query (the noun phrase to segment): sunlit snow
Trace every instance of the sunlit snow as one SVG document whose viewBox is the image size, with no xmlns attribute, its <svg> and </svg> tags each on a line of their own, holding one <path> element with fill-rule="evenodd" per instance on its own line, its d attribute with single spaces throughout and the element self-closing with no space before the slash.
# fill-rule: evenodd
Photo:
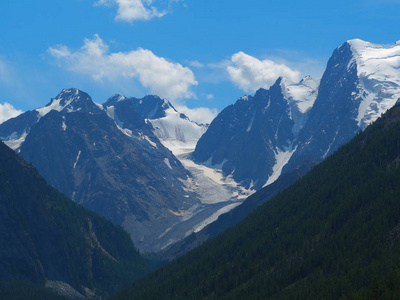
<svg viewBox="0 0 400 300">
<path fill-rule="evenodd" d="M 80 149 L 78 153 L 75 161 L 73 167 L 75 169 L 80 157 L 81 153 Z"/>
<path fill-rule="evenodd" d="M 167 116 L 157 119 L 148 119 L 147 121 L 153 125 L 155 135 L 159 138 L 163 145 L 173 152 L 176 155 L 189 151 L 194 148 L 198 140 L 205 131 L 206 131 L 207 127 L 198 124 L 187 119 L 181 117 L 180 113 L 171 107 L 169 107 L 165 112 Z"/>
<path fill-rule="evenodd" d="M 400 97 L 400 44 L 397 43 L 393 45 L 385 46 L 374 44 L 357 39 L 349 41 L 354 58 L 349 64 L 349 69 L 356 63 L 358 77 L 360 78 L 358 88 L 359 93 L 356 97 L 360 102 L 359 108 L 356 120 L 360 128 L 364 128 L 378 118 L 383 113 L 393 106 Z"/>
</svg>

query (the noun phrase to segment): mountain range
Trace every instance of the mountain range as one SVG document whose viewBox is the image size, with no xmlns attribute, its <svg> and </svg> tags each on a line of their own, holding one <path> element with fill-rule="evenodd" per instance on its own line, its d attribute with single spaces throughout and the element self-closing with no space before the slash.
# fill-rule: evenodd
<svg viewBox="0 0 400 300">
<path fill-rule="evenodd" d="M 398 180 L 400 108 L 394 105 L 400 102 L 400 43 L 384 46 L 351 39 L 335 49 L 320 80 L 307 76 L 297 84 L 280 77 L 269 89 L 260 88 L 254 96 L 246 95 L 225 109 L 209 125 L 196 123 L 177 111 L 169 101 L 153 95 L 137 98 L 114 95 L 101 105 L 93 102 L 89 95 L 77 89 L 65 89 L 45 106 L 25 113 L 0 124 L 0 139 L 15 152 L 0 144 L 0 192 L 2 219 L 0 234 L 5 242 L 1 248 L 0 280 L 18 279 L 48 286 L 57 291 L 67 290 L 72 298 L 97 297 L 108 295 L 149 271 L 149 266 L 129 240 L 128 235 L 141 252 L 157 252 L 168 260 L 184 255 L 171 264 L 141 280 L 117 296 L 155 299 L 196 298 L 222 299 L 261 298 L 279 299 L 339 297 L 356 298 L 396 297 L 399 276 L 389 268 L 398 266 Z M 128 234 L 105 219 L 69 200 L 65 196 L 124 227 Z M 182 254 L 205 243 L 187 255 Z"/>
<path fill-rule="evenodd" d="M 89 95 L 77 89 L 65 89 L 45 106 L 25 113 L 0 124 L 0 137 L 4 142 L 37 168 L 50 184 L 75 201 L 93 210 L 125 228 L 140 251 L 147 252 L 170 251 L 169 246 L 188 236 L 193 242 L 181 241 L 190 249 L 209 237 L 215 236 L 239 221 L 262 203 L 247 201 L 241 205 L 247 196 L 263 187 L 270 186 L 271 196 L 289 185 L 376 119 L 396 102 L 400 95 L 400 44 L 381 46 L 358 40 L 349 40 L 334 51 L 321 80 L 307 76 L 297 84 L 280 77 L 269 89 L 260 89 L 252 96 L 244 96 L 221 112 L 210 125 L 197 124 L 176 110 L 169 101 L 153 95 L 137 98 L 114 95 L 101 105 L 93 102 Z M 182 253 L 186 251 L 184 247 L 172 253 Z M 226 211 L 230 213 L 213 224 Z M 199 232 L 206 227 L 207 231 Z"/>
<path fill-rule="evenodd" d="M 303 299 L 397 299 L 400 295 L 400 261 L 398 253 L 400 249 L 399 229 L 400 201 L 400 167 L 400 106 L 395 106 L 352 140 L 316 166 L 306 175 L 275 197 L 265 203 L 241 222 L 221 235 L 207 242 L 140 280 L 127 289 L 117 294 L 113 299 Z M 268 186 L 251 196 L 262 198 Z"/>
<path fill-rule="evenodd" d="M 223 186 L 208 178 L 202 170 L 197 170 L 195 165 L 185 166 L 181 163 L 188 160 L 178 159 L 164 144 L 168 146 L 178 155 L 184 155 L 195 147 L 195 143 L 207 126 L 193 122 L 184 115 L 179 113 L 167 100 L 154 96 L 147 96 L 142 99 L 128 98 L 115 94 L 102 105 L 93 102 L 89 95 L 77 89 L 65 89 L 45 106 L 22 114 L 17 117 L 0 124 L 0 137 L 4 142 L 37 168 L 47 181 L 54 187 L 75 201 L 109 219 L 114 223 L 123 226 L 129 233 L 136 246 L 143 252 L 155 252 L 182 238 L 212 221 L 220 214 L 233 205 L 238 205 L 243 196 L 239 200 Z"/>
</svg>

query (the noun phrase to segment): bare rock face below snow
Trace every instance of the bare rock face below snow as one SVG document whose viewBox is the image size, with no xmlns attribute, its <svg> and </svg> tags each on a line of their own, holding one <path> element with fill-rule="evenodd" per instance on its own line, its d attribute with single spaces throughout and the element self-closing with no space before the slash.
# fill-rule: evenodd
<svg viewBox="0 0 400 300">
<path fill-rule="evenodd" d="M 316 91 L 314 85 L 318 86 L 318 82 L 308 77 L 298 84 L 289 83 L 284 79 L 280 77 L 269 90 L 259 89 L 254 96 L 244 96 L 233 105 L 227 107 L 214 120 L 205 134 L 200 139 L 193 154 L 195 160 L 222 170 L 225 176 L 231 175 L 235 181 L 247 188 L 260 189 L 267 183 L 271 183 L 279 176 L 283 166 L 287 163 L 296 148 L 295 142 L 299 131 L 307 120 L 309 110 L 315 101 Z"/>
</svg>

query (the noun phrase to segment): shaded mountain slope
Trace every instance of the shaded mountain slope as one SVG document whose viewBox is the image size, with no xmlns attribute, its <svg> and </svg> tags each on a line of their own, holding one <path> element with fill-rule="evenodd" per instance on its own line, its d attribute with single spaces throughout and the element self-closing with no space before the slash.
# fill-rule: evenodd
<svg viewBox="0 0 400 300">
<path fill-rule="evenodd" d="M 145 261 L 134 247 L 127 233 L 121 228 L 113 225 L 105 219 L 73 202 L 47 184 L 34 168 L 1 142 L 0 149 L 0 281 L 17 280 L 24 280 L 39 284 L 51 284 L 56 287 L 59 283 L 64 282 L 80 293 L 95 293 L 99 295 L 106 295 L 125 285 L 130 281 L 144 274 L 149 269 Z"/>
<path fill-rule="evenodd" d="M 136 111 L 132 109 L 130 102 L 118 102 L 121 112 L 115 120 L 110 117 L 114 111 L 93 102 L 89 95 L 77 89 L 64 89 L 58 96 L 51 100 L 47 106 L 25 113 L 0 125 L 0 134 L 7 145 L 11 146 L 25 159 L 34 165 L 47 182 L 73 200 L 109 219 L 116 224 L 121 225 L 127 230 L 136 246 L 143 252 L 157 251 L 170 241 L 162 239 L 162 234 L 170 227 L 181 221 L 183 212 L 190 211 L 200 203 L 196 194 L 187 188 L 186 183 L 190 178 L 190 174 L 173 154 L 165 147 L 153 133 L 152 129 Z"/>
<path fill-rule="evenodd" d="M 128 289 L 117 295 L 114 299 L 159 299 L 245 299 L 331 299 L 348 298 L 355 299 L 398 298 L 400 294 L 400 258 L 398 254 L 400 250 L 400 165 L 400 108 L 396 106 L 364 131 L 290 187 L 266 203 L 233 228 L 145 278 L 135 283 Z"/>
</svg>

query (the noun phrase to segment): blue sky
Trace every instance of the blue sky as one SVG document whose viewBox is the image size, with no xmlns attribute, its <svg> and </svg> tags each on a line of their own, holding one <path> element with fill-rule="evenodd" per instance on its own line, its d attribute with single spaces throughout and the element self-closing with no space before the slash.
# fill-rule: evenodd
<svg viewBox="0 0 400 300">
<path fill-rule="evenodd" d="M 333 50 L 347 40 L 357 38 L 379 44 L 391 44 L 400 39 L 400 0 L 279 1 L 257 0 L 238 1 L 234 0 L 38 0 L 8 0 L 0 2 L 0 103 L 8 102 L 16 108 L 24 111 L 45 105 L 64 88 L 75 87 L 88 92 L 96 102 L 101 103 L 113 94 L 118 93 L 128 96 L 141 97 L 147 94 L 157 94 L 170 100 L 178 107 L 205 108 L 192 111 L 193 117 L 209 117 L 246 94 L 251 94 L 261 86 L 268 88 L 279 75 L 296 81 L 307 75 L 320 77 Z M 9 107 L 0 106 L 0 112 L 11 111 Z"/>
</svg>

